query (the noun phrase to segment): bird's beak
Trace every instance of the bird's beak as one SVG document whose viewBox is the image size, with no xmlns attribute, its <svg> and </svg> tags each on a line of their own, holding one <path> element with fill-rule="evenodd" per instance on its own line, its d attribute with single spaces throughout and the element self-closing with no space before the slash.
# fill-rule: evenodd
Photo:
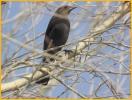
<svg viewBox="0 0 132 100">
<path fill-rule="evenodd" d="M 71 6 L 69 10 L 70 13 L 73 9 L 78 8 L 76 7 Z"/>
</svg>

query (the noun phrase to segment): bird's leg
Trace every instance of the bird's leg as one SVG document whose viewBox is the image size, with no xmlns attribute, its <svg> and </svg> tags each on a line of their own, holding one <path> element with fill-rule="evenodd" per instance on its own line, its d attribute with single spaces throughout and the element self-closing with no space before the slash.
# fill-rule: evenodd
<svg viewBox="0 0 132 100">
<path fill-rule="evenodd" d="M 70 50 L 64 49 L 66 50 L 62 50 L 65 52 L 65 55 L 69 54 L 68 55 L 75 53 L 71 50 Z"/>
<path fill-rule="evenodd" d="M 69 57 L 74 56 L 74 62 L 75 60 L 75 59 L 77 51 L 77 45 L 75 51 L 69 50 L 63 50 L 65 51 L 65 55 L 68 54 L 68 58 L 71 58 Z"/>
</svg>

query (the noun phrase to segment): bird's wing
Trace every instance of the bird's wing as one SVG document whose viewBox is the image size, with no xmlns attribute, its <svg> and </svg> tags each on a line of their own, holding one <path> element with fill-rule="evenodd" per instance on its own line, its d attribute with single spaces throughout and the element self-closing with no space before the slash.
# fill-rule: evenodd
<svg viewBox="0 0 132 100">
<path fill-rule="evenodd" d="M 67 34 L 69 32 L 69 29 L 70 27 L 69 28 L 67 24 L 64 23 L 58 23 L 58 24 L 54 25 L 53 29 L 50 32 L 49 36 L 50 38 L 56 39 L 57 37 L 56 36 L 58 36 L 58 35 L 60 36 L 60 35 L 65 35 L 65 32 Z M 59 38 L 59 37 L 58 38 Z"/>
<path fill-rule="evenodd" d="M 56 46 L 58 45 L 56 44 L 61 45 L 62 44 L 63 45 L 65 41 L 66 43 L 66 41 L 68 37 L 69 32 L 69 28 L 68 25 L 67 25 L 64 23 L 58 23 L 60 24 L 55 24 L 51 31 L 45 35 L 44 46 L 44 50 L 49 49 L 47 48 L 52 48 Z M 63 38 L 62 38 L 60 38 L 61 34 Z M 61 39 L 62 39 L 62 43 L 61 40 Z M 52 45 L 51 43 L 52 40 Z"/>
</svg>

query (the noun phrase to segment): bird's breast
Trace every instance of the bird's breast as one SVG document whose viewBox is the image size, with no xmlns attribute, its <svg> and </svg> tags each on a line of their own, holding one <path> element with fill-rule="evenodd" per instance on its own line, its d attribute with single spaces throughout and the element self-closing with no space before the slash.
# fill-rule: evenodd
<svg viewBox="0 0 132 100">
<path fill-rule="evenodd" d="M 65 44 L 68 38 L 70 29 L 70 23 L 68 19 L 63 19 L 55 17 L 52 17 L 52 18 L 49 23 L 46 33 L 46 36 L 50 38 L 48 39 L 53 41 L 53 45 L 50 47 L 53 47 L 63 45 Z M 47 49 L 47 47 L 46 47 L 43 49 Z M 46 42 L 44 43 L 48 45 L 48 43 L 47 44 Z"/>
</svg>

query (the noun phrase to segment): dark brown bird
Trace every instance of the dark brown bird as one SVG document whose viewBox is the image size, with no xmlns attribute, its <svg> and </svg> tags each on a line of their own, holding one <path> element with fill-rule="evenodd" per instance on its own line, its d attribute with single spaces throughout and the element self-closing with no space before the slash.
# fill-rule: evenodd
<svg viewBox="0 0 132 100">
<path fill-rule="evenodd" d="M 70 29 L 70 22 L 68 18 L 69 13 L 76 7 L 68 6 L 63 6 L 58 9 L 57 10 L 55 13 L 55 14 L 51 19 L 49 23 L 48 27 L 46 31 L 44 43 L 43 50 L 45 50 L 59 46 L 64 45 L 66 42 L 68 38 Z M 56 54 L 57 52 L 61 50 L 61 48 L 59 48 L 52 50 L 48 51 L 48 53 L 52 54 Z M 45 61 L 45 58 L 44 59 Z"/>
<path fill-rule="evenodd" d="M 58 8 L 55 13 L 53 17 L 51 19 L 47 28 L 45 36 L 43 50 L 47 50 L 51 48 L 54 48 L 58 46 L 65 45 L 66 42 L 68 38 L 70 29 L 70 22 L 68 18 L 68 16 L 72 10 L 76 8 L 77 7 L 67 6 L 63 6 L 59 8 Z M 55 54 L 62 49 L 60 46 L 59 48 L 51 50 L 48 51 L 49 54 Z M 45 78 L 37 82 L 39 84 L 47 84 L 49 80 L 49 78 Z M 45 62 L 46 58 L 43 58 L 43 62 Z"/>
</svg>

